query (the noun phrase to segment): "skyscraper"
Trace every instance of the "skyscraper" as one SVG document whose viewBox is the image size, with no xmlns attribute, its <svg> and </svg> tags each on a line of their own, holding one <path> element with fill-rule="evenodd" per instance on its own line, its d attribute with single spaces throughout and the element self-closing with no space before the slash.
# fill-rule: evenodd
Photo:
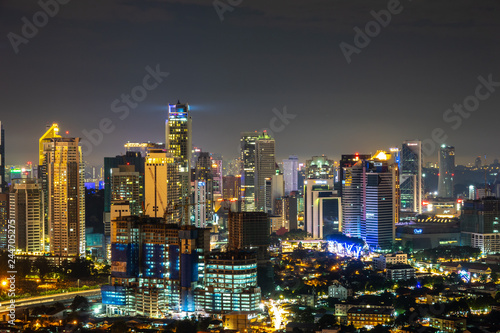
<svg viewBox="0 0 500 333">
<path fill-rule="evenodd" d="M 7 188 L 7 186 L 5 178 L 5 141 L 3 125 L 1 121 L 0 122 L 0 193 L 6 192 Z"/>
<path fill-rule="evenodd" d="M 298 156 L 289 156 L 289 158 L 283 160 L 283 168 L 285 187 L 285 195 L 289 195 L 293 191 L 298 191 Z"/>
<path fill-rule="evenodd" d="M 304 188 L 305 212 L 305 230 L 315 239 L 323 239 L 324 235 L 325 220 L 329 222 L 328 228 L 328 232 L 341 231 L 341 201 L 333 187 L 334 183 L 332 178 L 329 179 L 309 179 L 305 181 Z M 329 216 L 333 207 L 335 216 Z M 336 227 L 333 227 L 336 223 Z"/>
<path fill-rule="evenodd" d="M 166 122 L 166 147 L 168 152 L 177 160 L 179 169 L 178 172 L 181 185 L 181 195 L 183 204 L 189 204 L 191 185 L 190 173 L 191 171 L 192 137 L 192 119 L 189 113 L 189 105 L 178 102 L 177 104 L 169 104 L 168 118 Z M 187 219 L 185 222 L 188 223 Z"/>
<path fill-rule="evenodd" d="M 336 184 L 336 188 L 338 192 L 338 193 L 341 197 L 343 193 L 343 184 L 345 180 L 345 177 L 344 172 L 345 168 L 350 168 L 360 160 L 364 160 L 368 159 L 372 156 L 368 154 L 364 154 L 354 153 L 356 154 L 352 154 L 342 155 L 339 163 L 338 176 L 338 183 Z"/>
<path fill-rule="evenodd" d="M 116 168 L 112 168 L 111 177 L 111 201 L 127 201 L 130 206 L 130 215 L 142 215 L 142 206 L 144 193 L 142 189 L 143 184 L 141 174 L 135 170 L 135 165 L 121 165 Z"/>
<path fill-rule="evenodd" d="M 335 162 L 324 155 L 320 156 L 314 156 L 309 160 L 306 161 L 306 179 L 334 179 Z"/>
<path fill-rule="evenodd" d="M 500 201 L 498 198 L 489 197 L 476 200 L 468 200 L 464 201 L 460 218 L 461 240 L 461 245 L 466 246 L 470 246 L 481 249 L 483 254 L 492 254 L 500 252 Z"/>
<path fill-rule="evenodd" d="M 48 195 L 48 217 L 50 240 L 50 252 L 57 256 L 80 256 L 85 255 L 85 198 L 84 175 L 84 166 L 79 138 L 55 138 L 48 139 L 44 143 L 44 166 Z"/>
<path fill-rule="evenodd" d="M 423 188 L 422 167 L 423 163 L 422 158 L 422 150 L 421 141 L 405 141 L 402 146 L 402 149 L 400 155 L 400 180 L 401 202 L 401 211 L 420 213 L 422 213 L 422 205 L 424 186 Z"/>
<path fill-rule="evenodd" d="M 438 159 L 439 159 L 439 174 L 438 193 L 438 197 L 445 198 L 453 198 L 454 196 L 453 181 L 455 165 L 455 148 L 444 144 L 440 147 Z"/>
<path fill-rule="evenodd" d="M 181 184 L 179 180 L 179 167 L 174 157 L 162 150 L 153 149 L 148 152 L 145 162 L 145 215 L 152 217 L 161 218 L 165 217 L 168 223 L 179 223 L 180 212 L 179 207 L 181 194 L 180 190 Z"/>
<path fill-rule="evenodd" d="M 9 193 L 0 193 L 0 249 L 7 249 L 8 247 L 7 231 L 8 227 L 9 213 Z"/>
<path fill-rule="evenodd" d="M 228 227 L 229 234 L 228 239 L 228 245 L 231 250 L 246 249 L 257 247 L 258 251 L 259 259 L 263 258 L 267 253 L 267 248 L 269 245 L 269 239 L 270 229 L 269 225 L 268 214 L 263 212 L 229 212 Z"/>
<path fill-rule="evenodd" d="M 242 132 L 241 135 L 240 142 L 242 167 L 241 182 L 242 191 L 244 200 L 242 209 L 245 211 L 255 211 L 256 189 L 257 182 L 255 173 L 256 171 L 256 142 L 260 134 L 257 132 Z"/>
<path fill-rule="evenodd" d="M 16 250 L 17 249 L 23 252 L 44 252 L 44 208 L 42 186 L 37 180 L 31 179 L 15 179 L 11 185 L 10 198 L 10 211 L 9 209 L 10 220 L 14 221 L 16 230 L 15 239 Z"/>
<path fill-rule="evenodd" d="M 256 196 L 256 210 L 261 211 L 266 211 L 266 207 L 273 207 L 272 206 L 272 201 L 269 201 L 269 206 L 266 203 L 266 179 L 270 178 L 274 175 L 276 175 L 275 148 L 275 140 L 269 136 L 265 131 L 258 138 L 256 142 L 255 159 Z"/>
<path fill-rule="evenodd" d="M 207 222 L 212 220 L 214 207 L 212 162 L 210 153 L 206 152 L 200 152 L 196 162 L 195 173 L 195 188 L 196 192 L 194 198 L 195 208 L 194 206 L 195 214 L 195 224 L 200 227 L 205 227 Z M 203 215 L 197 214 L 203 210 Z M 197 206 L 201 205 L 206 206 L 203 208 Z"/>
</svg>

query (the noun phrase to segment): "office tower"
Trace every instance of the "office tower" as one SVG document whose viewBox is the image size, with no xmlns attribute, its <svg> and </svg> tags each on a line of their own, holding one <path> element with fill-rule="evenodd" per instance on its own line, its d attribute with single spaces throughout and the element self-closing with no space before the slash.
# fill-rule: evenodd
<svg viewBox="0 0 500 333">
<path fill-rule="evenodd" d="M 254 253 L 243 251 L 229 251 L 231 252 L 211 253 L 206 260 L 206 274 L 204 288 L 200 289 L 196 291 L 196 308 L 212 315 L 233 314 L 231 315 L 240 314 L 248 318 L 254 317 L 259 309 L 261 298 L 261 291 L 257 284 L 257 258 Z"/>
<path fill-rule="evenodd" d="M 1 121 L 0 122 L 0 193 L 7 192 L 7 185 L 5 177 L 5 139 L 3 125 Z"/>
<path fill-rule="evenodd" d="M 145 215 L 157 218 L 165 218 L 168 223 L 179 223 L 180 213 L 179 206 L 181 203 L 181 189 L 182 185 L 179 180 L 179 167 L 176 159 L 164 150 L 151 149 L 145 160 Z M 185 221 L 189 221 L 188 217 Z"/>
<path fill-rule="evenodd" d="M 7 239 L 9 215 L 9 193 L 0 193 L 0 250 L 7 250 L 8 246 Z"/>
<path fill-rule="evenodd" d="M 500 252 L 500 199 L 490 197 L 477 200 L 468 200 L 464 201 L 460 218 L 460 223 L 462 246 L 470 246 L 481 249 L 483 254 L 494 254 Z"/>
<path fill-rule="evenodd" d="M 275 140 L 269 136 L 265 131 L 258 138 L 256 142 L 255 159 L 255 168 L 256 190 L 256 211 L 266 211 L 266 207 L 272 207 L 272 203 L 270 201 L 266 206 L 266 179 L 271 177 L 276 174 L 275 149 Z"/>
<path fill-rule="evenodd" d="M 211 161 L 213 185 L 213 191 L 214 201 L 218 200 L 217 199 L 222 197 L 223 187 L 223 160 L 221 155 L 211 153 Z"/>
<path fill-rule="evenodd" d="M 146 157 L 149 150 L 152 149 L 165 149 L 165 144 L 163 143 L 156 143 L 150 142 L 138 143 L 128 142 L 124 144 L 124 148 L 126 149 L 126 155 L 128 155 L 128 153 L 138 153 L 144 158 Z M 130 154 L 131 157 L 135 154 Z"/>
<path fill-rule="evenodd" d="M 164 318 L 167 313 L 195 312 L 194 290 L 202 285 L 205 269 L 204 258 L 208 253 L 210 245 L 210 230 L 175 224 L 168 224 L 164 219 L 146 217 L 128 216 L 114 220 L 111 238 L 112 258 L 111 283 L 101 288 L 102 298 L 107 314 L 138 315 L 154 318 Z"/>
<path fill-rule="evenodd" d="M 400 155 L 400 181 L 401 203 L 401 211 L 409 212 L 422 213 L 422 205 L 424 186 L 423 187 L 422 168 L 423 163 L 422 158 L 422 150 L 421 141 L 405 141 L 402 146 L 402 149 Z"/>
<path fill-rule="evenodd" d="M 293 191 L 298 191 L 298 156 L 289 156 L 289 158 L 283 160 L 283 170 L 285 186 L 285 195 L 289 195 Z"/>
<path fill-rule="evenodd" d="M 395 224 L 399 218 L 399 169 L 393 155 L 379 150 L 371 159 L 361 159 L 358 154 L 357 161 L 352 166 L 343 168 L 342 196 L 342 232 L 348 236 L 362 238 L 372 249 L 386 249 L 390 247 L 394 238 Z"/>
<path fill-rule="evenodd" d="M 232 176 L 234 175 L 223 176 L 223 199 L 225 200 L 229 200 L 235 198 L 238 200 L 241 198 L 241 177 L 240 175 Z"/>
<path fill-rule="evenodd" d="M 306 161 L 306 179 L 334 179 L 335 164 L 333 160 L 328 159 L 328 157 L 324 155 L 320 156 L 314 156 L 309 160 Z"/>
<path fill-rule="evenodd" d="M 43 214 L 44 210 L 44 198 L 41 183 L 33 179 L 18 179 L 13 181 L 9 196 L 10 206 L 9 213 L 11 221 L 15 221 L 15 242 L 16 250 L 26 253 L 39 253 L 44 251 L 44 218 Z"/>
<path fill-rule="evenodd" d="M 362 154 L 356 153 L 354 154 L 350 154 L 342 155 L 339 163 L 338 176 L 338 183 L 337 183 L 335 188 L 338 192 L 338 193 L 342 198 L 343 190 L 343 186 L 345 181 L 344 168 L 350 168 L 360 160 L 366 160 L 372 157 L 368 154 Z"/>
<path fill-rule="evenodd" d="M 141 174 L 137 172 L 134 165 L 121 165 L 116 168 L 111 168 L 111 204 L 115 201 L 127 201 L 129 205 L 129 210 L 131 215 L 142 215 L 142 206 L 144 193 L 142 183 L 143 178 Z"/>
<path fill-rule="evenodd" d="M 140 202 L 138 204 L 140 208 L 144 207 L 144 198 L 145 194 L 144 183 L 145 157 L 141 156 L 141 152 L 127 151 L 125 155 L 118 155 L 114 157 L 105 157 L 104 161 L 104 222 L 105 236 L 110 237 L 111 220 L 112 190 L 112 168 L 118 168 L 121 166 L 134 167 L 134 172 L 139 173 L 139 198 Z"/>
<path fill-rule="evenodd" d="M 239 157 L 231 160 L 227 162 L 227 164 L 223 169 L 223 174 L 224 176 L 231 175 L 239 175 L 241 176 L 243 172 L 243 164 L 241 156 Z"/>
<path fill-rule="evenodd" d="M 228 245 L 230 250 L 243 249 L 258 248 L 258 258 L 263 259 L 267 258 L 267 249 L 269 245 L 269 230 L 270 230 L 268 218 L 268 214 L 263 212 L 229 212 L 228 225 L 229 236 L 228 237 Z"/>
<path fill-rule="evenodd" d="M 181 185 L 181 196 L 183 204 L 189 204 L 191 188 L 191 179 L 190 175 L 191 169 L 192 139 L 192 119 L 189 113 L 190 108 L 188 104 L 182 104 L 179 102 L 176 104 L 169 104 L 168 118 L 166 121 L 166 147 L 168 152 L 175 158 L 178 163 L 178 172 Z M 184 215 L 184 223 L 189 223 L 189 217 Z"/>
<path fill-rule="evenodd" d="M 333 189 L 333 178 L 327 179 L 309 179 L 305 181 L 304 188 L 305 212 L 305 230 L 315 239 L 323 239 L 326 235 L 325 230 L 330 234 L 341 230 L 341 201 L 337 194 Z"/>
<path fill-rule="evenodd" d="M 195 204 L 194 208 L 197 213 L 202 209 L 196 206 L 203 205 L 206 206 L 203 208 L 204 216 L 197 215 L 195 222 L 197 226 L 205 226 L 207 221 L 211 221 L 213 217 L 214 202 L 213 189 L 213 184 L 212 161 L 209 152 L 200 152 L 196 163 L 195 172 L 195 190 L 199 191 L 194 196 L 195 200 L 194 204 Z M 200 196 L 201 192 L 204 195 Z"/>
<path fill-rule="evenodd" d="M 298 191 L 301 193 L 305 192 L 304 191 L 304 183 L 307 178 L 306 177 L 306 171 L 304 167 L 303 169 L 298 171 Z"/>
<path fill-rule="evenodd" d="M 47 124 L 46 128 L 46 132 L 40 137 L 39 142 L 39 154 L 38 171 L 38 175 L 42 182 L 42 186 L 44 195 L 44 222 L 45 228 L 44 232 L 46 239 L 45 238 L 46 251 L 50 251 L 49 242 L 50 235 L 50 231 L 49 214 L 49 190 L 48 175 L 45 163 L 46 154 L 45 149 L 45 144 L 50 143 L 51 140 L 55 138 L 60 138 L 58 124 L 54 123 L 51 125 Z"/>
<path fill-rule="evenodd" d="M 44 142 L 44 168 L 48 193 L 48 220 L 50 233 L 50 252 L 57 256 L 85 256 L 85 199 L 84 176 L 84 166 L 79 138 L 52 138 Z"/>
<path fill-rule="evenodd" d="M 439 172 L 438 193 L 438 197 L 445 198 L 454 198 L 453 189 L 453 182 L 455 163 L 455 148 L 444 144 L 440 148 L 438 157 L 439 161 Z"/>
<path fill-rule="evenodd" d="M 240 140 L 241 148 L 241 163 L 242 165 L 241 182 L 243 197 L 243 211 L 254 211 L 256 207 L 255 205 L 256 195 L 256 187 L 257 183 L 256 178 L 256 142 L 261 134 L 257 132 L 242 132 Z"/>
<path fill-rule="evenodd" d="M 363 181 L 364 199 L 364 208 L 365 212 L 362 220 L 361 229 L 361 236 L 372 249 L 390 249 L 395 236 L 395 224 L 397 221 L 398 207 L 397 203 L 399 199 L 398 191 L 399 187 L 399 169 L 397 164 L 392 158 L 391 154 L 382 151 L 377 153 L 367 162 Z"/>
<path fill-rule="evenodd" d="M 476 190 L 474 185 L 469 185 L 468 191 L 469 189 L 468 198 L 470 200 L 472 200 L 476 199 Z"/>
<path fill-rule="evenodd" d="M 482 161 L 480 156 L 478 156 L 475 160 L 475 167 L 478 169 L 480 169 L 482 165 Z"/>
<path fill-rule="evenodd" d="M 207 181 L 201 181 L 195 180 L 194 184 L 194 191 L 193 193 L 194 197 L 193 214 L 194 218 L 193 225 L 203 228 L 207 226 L 207 204 L 209 200 L 207 193 Z"/>
<path fill-rule="evenodd" d="M 275 200 L 284 196 L 285 194 L 285 189 L 284 176 L 280 174 L 281 175 L 275 175 L 271 176 L 271 189 L 269 199 L 266 195 L 266 205 L 267 209 L 266 212 L 274 212 L 273 208 Z"/>
</svg>

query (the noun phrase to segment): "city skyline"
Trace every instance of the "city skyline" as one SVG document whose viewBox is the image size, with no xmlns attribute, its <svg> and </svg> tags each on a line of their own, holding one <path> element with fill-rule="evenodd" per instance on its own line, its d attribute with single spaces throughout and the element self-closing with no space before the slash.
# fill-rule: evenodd
<svg viewBox="0 0 500 333">
<path fill-rule="evenodd" d="M 229 158 L 238 156 L 237 141 L 241 132 L 276 127 L 277 160 L 296 154 L 300 160 L 323 154 L 335 159 L 346 153 L 367 153 L 388 148 L 406 140 L 431 140 L 433 130 L 440 127 L 448 138 L 443 143 L 457 147 L 457 163 L 466 164 L 479 155 L 493 159 L 500 157 L 495 149 L 479 143 L 498 139 L 494 126 L 500 117 L 494 112 L 500 103 L 500 98 L 495 91 L 472 113 L 462 116 L 446 113 L 475 93 L 476 86 L 485 80 L 500 81 L 498 62 L 493 61 L 499 46 L 493 0 L 481 2 L 461 1 L 448 5 L 430 2 L 423 4 L 401 2 L 402 10 L 348 63 L 339 45 L 344 42 L 352 45 L 356 27 L 363 27 L 374 19 L 370 11 L 379 12 L 387 8 L 387 1 L 378 1 L 368 4 L 319 1 L 306 11 L 301 3 L 293 1 L 284 6 L 262 2 L 243 3 L 224 13 L 222 22 L 212 4 L 195 0 L 181 3 L 177 1 L 122 2 L 117 0 L 104 4 L 92 1 L 84 3 L 71 2 L 60 6 L 59 12 L 15 53 L 9 38 L 4 38 L 0 52 L 5 60 L 0 68 L 5 78 L 1 94 L 4 105 L 2 119 L 6 133 L 7 164 L 20 164 L 34 159 L 35 149 L 26 133 L 42 134 L 44 124 L 58 121 L 63 133 L 69 130 L 69 136 L 85 138 L 83 132 L 99 128 L 102 119 L 110 119 L 113 131 L 106 134 L 85 158 L 91 164 L 97 164 L 103 157 L 116 155 L 127 141 L 164 141 L 163 123 L 170 103 L 191 103 L 193 122 L 193 144 Z M 34 2 L 4 1 L 5 14 L 2 26 L 5 36 L 10 33 L 21 34 L 23 16 L 30 20 L 41 8 Z M 164 75 L 147 81 L 147 96 L 134 108 L 125 109 L 120 95 L 129 94 L 153 71 Z M 300 133 L 325 133 L 320 140 L 302 140 Z M 16 121 L 19 114 L 30 115 L 29 123 Z M 277 113 L 283 115 L 285 106 L 288 116 L 282 124 Z M 109 29 L 101 29 L 90 23 L 109 24 Z M 336 12 L 343 19 L 331 20 L 330 12 Z M 437 161 L 437 149 L 426 160 Z M 173 44 L 184 52 L 170 52 Z M 470 20 L 471 13 L 482 19 Z M 364 135 L 351 135 L 357 130 Z M 201 50 L 206 56 L 196 56 Z M 362 140 L 366 136 L 377 140 Z"/>
</svg>

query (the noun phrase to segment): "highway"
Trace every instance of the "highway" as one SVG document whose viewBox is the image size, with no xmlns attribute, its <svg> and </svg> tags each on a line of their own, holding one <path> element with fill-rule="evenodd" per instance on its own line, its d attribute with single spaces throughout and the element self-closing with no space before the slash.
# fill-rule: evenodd
<svg viewBox="0 0 500 333">
<path fill-rule="evenodd" d="M 45 305 L 49 305 L 57 302 L 68 303 L 72 301 L 76 295 L 84 296 L 90 300 L 100 300 L 101 296 L 100 289 L 91 289 L 93 290 L 88 290 L 73 292 L 62 293 L 50 295 L 33 297 L 20 299 L 15 299 L 16 311 L 21 310 L 22 308 L 34 306 Z M 0 319 L 3 319 L 9 310 L 8 308 L 10 304 L 10 300 L 5 300 L 0 303 Z"/>
</svg>

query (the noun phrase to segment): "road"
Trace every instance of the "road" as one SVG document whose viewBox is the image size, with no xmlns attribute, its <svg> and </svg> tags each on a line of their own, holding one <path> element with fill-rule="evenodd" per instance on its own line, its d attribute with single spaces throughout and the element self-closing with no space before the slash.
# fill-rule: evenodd
<svg viewBox="0 0 500 333">
<path fill-rule="evenodd" d="M 42 305 L 46 305 L 58 302 L 67 303 L 73 300 L 75 296 L 79 295 L 86 297 L 90 300 L 100 300 L 101 296 L 100 289 L 93 289 L 90 290 L 62 293 L 50 295 L 18 299 L 15 300 L 16 311 L 26 307 Z M 1 302 L 0 307 L 0 319 L 3 319 L 9 310 L 10 300 L 6 300 Z"/>
</svg>

